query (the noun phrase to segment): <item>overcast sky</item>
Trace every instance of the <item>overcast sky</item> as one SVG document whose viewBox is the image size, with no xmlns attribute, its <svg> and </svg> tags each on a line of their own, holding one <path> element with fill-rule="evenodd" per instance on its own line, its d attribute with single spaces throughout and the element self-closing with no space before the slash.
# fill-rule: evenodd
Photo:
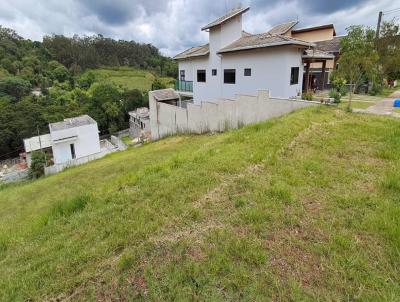
<svg viewBox="0 0 400 302">
<path fill-rule="evenodd" d="M 248 5 L 252 8 L 244 16 L 244 30 L 253 33 L 264 32 L 275 24 L 298 18 L 300 27 L 330 23 L 334 24 L 338 34 L 344 34 L 346 27 L 352 24 L 361 24 L 375 27 L 379 10 L 386 11 L 400 7 L 400 0 L 324 0 L 246 0 L 240 1 L 228 0 L 52 0 L 0 0 L 0 24 L 14 29 L 23 37 L 41 41 L 43 35 L 55 33 L 70 36 L 74 34 L 89 35 L 98 33 L 117 39 L 134 40 L 138 42 L 151 43 L 159 48 L 163 54 L 172 56 L 189 47 L 199 45 L 207 42 L 207 33 L 199 31 L 201 27 L 235 7 L 240 3 L 244 6 Z M 383 17 L 387 19 L 396 17 L 396 13 Z"/>
</svg>

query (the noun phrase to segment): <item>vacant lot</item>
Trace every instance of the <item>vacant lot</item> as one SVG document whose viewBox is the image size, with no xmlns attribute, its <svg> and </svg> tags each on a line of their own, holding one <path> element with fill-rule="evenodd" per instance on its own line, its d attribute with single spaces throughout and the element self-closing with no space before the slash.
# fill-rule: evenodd
<svg viewBox="0 0 400 302">
<path fill-rule="evenodd" d="M 346 113 L 340 109 L 322 107 L 305 109 L 281 118 L 219 135 L 187 136 L 174 137 L 116 154 L 35 182 L 0 188 L 0 300 L 91 300 L 210 301 L 319 300 L 398 301 L 400 294 L 400 173 L 400 121 L 389 118 Z"/>
<path fill-rule="evenodd" d="M 155 78 L 155 76 L 150 72 L 145 70 L 137 69 L 126 67 L 122 67 L 118 68 L 103 68 L 92 70 L 98 78 L 106 80 L 110 80 L 116 84 L 129 89 L 138 89 L 144 92 L 151 90 L 151 86 Z M 163 77 L 159 79 L 165 84 L 165 85 L 169 87 L 173 87 L 174 83 L 172 78 Z"/>
</svg>

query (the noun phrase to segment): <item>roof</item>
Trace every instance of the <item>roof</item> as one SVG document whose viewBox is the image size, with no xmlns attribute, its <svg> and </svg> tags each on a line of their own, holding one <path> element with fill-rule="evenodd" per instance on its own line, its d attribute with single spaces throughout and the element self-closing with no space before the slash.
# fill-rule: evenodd
<svg viewBox="0 0 400 302">
<path fill-rule="evenodd" d="M 339 53 L 341 45 L 340 47 L 341 39 L 345 36 L 336 36 L 332 38 L 334 39 L 315 42 L 317 50 L 318 49 L 326 52 L 333 53 Z"/>
<path fill-rule="evenodd" d="M 242 37 L 234 42 L 218 51 L 218 53 L 225 53 L 244 50 L 272 47 L 276 46 L 289 45 L 294 45 L 306 47 L 314 47 L 315 44 L 297 39 L 292 38 L 280 35 L 274 35 L 267 33 L 260 34 Z"/>
<path fill-rule="evenodd" d="M 298 21 L 290 21 L 288 22 L 276 25 L 267 32 L 267 33 L 274 34 L 282 35 L 286 33 L 290 30 L 296 25 L 298 24 Z"/>
<path fill-rule="evenodd" d="M 133 117 L 146 118 L 150 117 L 149 116 L 149 109 L 146 107 L 140 107 L 133 111 L 128 112 L 129 115 Z"/>
<path fill-rule="evenodd" d="M 156 90 L 151 92 L 154 98 L 158 101 L 163 101 L 170 100 L 179 99 L 179 95 L 171 88 L 167 88 L 167 89 Z"/>
<path fill-rule="evenodd" d="M 77 117 L 64 119 L 64 120 L 65 121 L 48 124 L 51 131 L 65 130 L 66 129 L 82 126 L 92 124 L 96 124 L 96 122 L 94 119 L 87 115 L 83 115 Z"/>
<path fill-rule="evenodd" d="M 23 140 L 25 149 L 25 152 L 30 152 L 34 151 L 39 150 L 42 148 L 48 148 L 52 146 L 52 142 L 50 134 L 43 134 L 45 135 L 36 136 L 26 139 Z"/>
<path fill-rule="evenodd" d="M 304 55 L 303 53 L 302 58 L 307 59 L 334 59 L 334 55 L 331 54 L 317 49 L 308 49 L 304 50 Z"/>
<path fill-rule="evenodd" d="M 311 27 L 309 27 L 297 29 L 293 29 L 292 32 L 293 33 L 300 33 L 312 31 L 317 30 L 332 28 L 334 33 L 333 33 L 335 37 L 336 34 L 335 29 L 333 24 L 324 24 L 326 25 L 322 25 Z"/>
<path fill-rule="evenodd" d="M 225 15 L 218 18 L 212 22 L 201 28 L 203 29 L 200 30 L 206 30 L 218 25 L 219 25 L 236 16 L 242 14 L 246 12 L 251 8 L 249 7 L 242 7 L 244 8 L 239 8 L 232 10 L 228 13 Z"/>
<path fill-rule="evenodd" d="M 209 54 L 209 44 L 205 44 L 205 45 L 194 47 L 191 48 L 182 52 L 174 57 L 173 59 L 177 60 L 189 58 L 194 57 L 204 56 Z"/>
</svg>

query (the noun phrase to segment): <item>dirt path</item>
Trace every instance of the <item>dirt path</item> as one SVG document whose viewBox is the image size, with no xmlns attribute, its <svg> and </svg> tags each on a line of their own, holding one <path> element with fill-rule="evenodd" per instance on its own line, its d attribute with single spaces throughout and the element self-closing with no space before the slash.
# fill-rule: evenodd
<svg viewBox="0 0 400 302">
<path fill-rule="evenodd" d="M 394 112 L 393 101 L 396 99 L 400 99 L 400 91 L 396 91 L 388 97 L 376 102 L 376 104 L 365 109 L 354 109 L 354 112 L 358 112 L 375 114 L 380 115 L 390 115 L 395 117 L 400 118 L 400 114 L 396 112 Z"/>
</svg>

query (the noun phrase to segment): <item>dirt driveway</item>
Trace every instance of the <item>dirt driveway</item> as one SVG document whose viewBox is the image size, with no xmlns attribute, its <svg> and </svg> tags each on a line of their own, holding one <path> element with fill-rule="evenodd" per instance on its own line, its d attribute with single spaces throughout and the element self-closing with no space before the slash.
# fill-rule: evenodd
<svg viewBox="0 0 400 302">
<path fill-rule="evenodd" d="M 396 91 L 388 97 L 376 102 L 376 104 L 365 109 L 354 109 L 354 112 L 358 112 L 369 113 L 380 115 L 390 115 L 395 117 L 400 118 L 400 113 L 394 112 L 393 101 L 396 99 L 400 99 L 400 91 Z"/>
</svg>

